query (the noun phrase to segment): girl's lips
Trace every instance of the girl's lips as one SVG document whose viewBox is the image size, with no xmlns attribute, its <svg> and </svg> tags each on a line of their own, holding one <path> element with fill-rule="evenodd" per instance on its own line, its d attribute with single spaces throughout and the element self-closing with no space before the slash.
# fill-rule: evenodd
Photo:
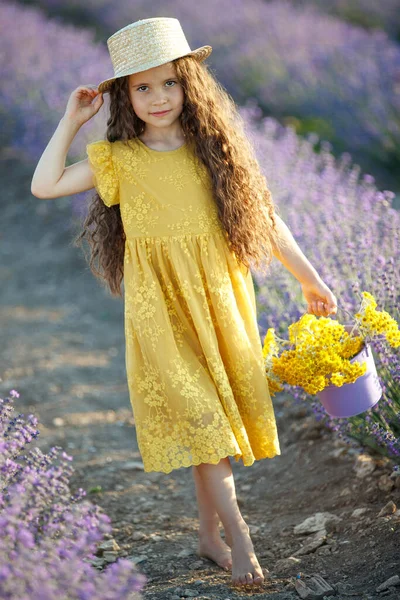
<svg viewBox="0 0 400 600">
<path fill-rule="evenodd" d="M 155 112 L 150 114 L 157 116 L 162 116 L 170 112 L 171 108 L 170 110 L 159 112 Z"/>
</svg>

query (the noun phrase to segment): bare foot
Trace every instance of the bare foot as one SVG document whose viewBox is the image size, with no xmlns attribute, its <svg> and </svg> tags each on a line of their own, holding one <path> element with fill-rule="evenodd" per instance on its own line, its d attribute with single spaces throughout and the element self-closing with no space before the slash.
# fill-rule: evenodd
<svg viewBox="0 0 400 600">
<path fill-rule="evenodd" d="M 218 537 L 212 538 L 200 537 L 199 540 L 197 550 L 197 555 L 206 557 L 210 559 L 227 571 L 232 568 L 232 561 L 231 550 L 227 544 L 223 541 L 218 534 Z"/>
<path fill-rule="evenodd" d="M 248 529 L 233 537 L 231 549 L 232 551 L 232 584 L 237 586 L 250 585 L 261 586 L 265 578 L 263 573 L 268 573 L 268 570 L 263 570 L 260 565 L 255 554 L 253 544 Z"/>
</svg>

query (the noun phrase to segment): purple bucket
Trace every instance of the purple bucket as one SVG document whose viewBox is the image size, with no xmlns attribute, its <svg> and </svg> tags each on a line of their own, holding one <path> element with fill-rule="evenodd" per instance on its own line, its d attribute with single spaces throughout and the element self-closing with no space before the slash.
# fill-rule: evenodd
<svg viewBox="0 0 400 600">
<path fill-rule="evenodd" d="M 355 361 L 362 363 L 367 362 L 367 369 L 364 375 L 360 376 L 355 382 L 345 384 L 339 387 L 332 385 L 328 386 L 322 391 L 317 393 L 318 398 L 329 415 L 333 417 L 344 418 L 354 416 L 362 413 L 374 406 L 380 399 L 383 392 L 377 372 L 374 360 L 370 346 L 367 344 L 359 353 L 350 360 L 351 364 Z"/>
</svg>

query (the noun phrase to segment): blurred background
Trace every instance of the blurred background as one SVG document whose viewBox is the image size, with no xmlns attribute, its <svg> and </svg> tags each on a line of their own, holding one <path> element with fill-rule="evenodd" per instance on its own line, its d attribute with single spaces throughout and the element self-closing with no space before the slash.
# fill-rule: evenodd
<svg viewBox="0 0 400 600">
<path fill-rule="evenodd" d="M 349 151 L 354 161 L 375 178 L 380 188 L 396 192 L 396 207 L 400 188 L 400 13 L 398 0 L 383 0 L 377 3 L 372 0 L 298 0 L 294 2 L 283 0 L 222 0 L 217 3 L 207 0 L 200 4 L 179 0 L 119 1 L 117 5 L 107 0 L 39 0 L 34 2 L 2 3 L 2 51 L 3 90 L 1 99 L 4 122 L 2 129 L 3 146 L 9 144 L 24 151 L 29 158 L 37 159 L 63 112 L 69 94 L 78 84 L 95 83 L 114 74 L 106 46 L 106 39 L 118 29 L 135 20 L 157 16 L 173 16 L 179 19 L 192 48 L 211 43 L 213 52 L 208 61 L 218 78 L 239 105 L 251 98 L 257 103 L 263 115 L 272 117 L 284 125 L 290 125 L 299 137 L 311 132 L 331 143 L 333 156 Z M 80 155 L 85 137 L 101 136 L 104 127 L 99 117 L 88 124 L 71 150 L 71 161 Z M 320 142 L 313 149 L 318 153 Z"/>
</svg>

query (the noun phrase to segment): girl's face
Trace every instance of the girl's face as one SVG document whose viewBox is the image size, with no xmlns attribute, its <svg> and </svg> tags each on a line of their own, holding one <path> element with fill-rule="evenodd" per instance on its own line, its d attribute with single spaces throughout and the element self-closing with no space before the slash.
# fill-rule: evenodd
<svg viewBox="0 0 400 600">
<path fill-rule="evenodd" d="M 146 130 L 165 129 L 171 128 L 174 132 L 176 127 L 176 122 L 183 109 L 184 97 L 183 89 L 176 76 L 174 64 L 170 62 L 138 73 L 132 74 L 128 76 L 129 91 L 132 106 L 137 116 L 146 123 Z M 151 113 L 164 111 L 169 110 L 164 116 L 157 116 Z M 171 127 L 175 122 L 175 126 Z"/>
</svg>

